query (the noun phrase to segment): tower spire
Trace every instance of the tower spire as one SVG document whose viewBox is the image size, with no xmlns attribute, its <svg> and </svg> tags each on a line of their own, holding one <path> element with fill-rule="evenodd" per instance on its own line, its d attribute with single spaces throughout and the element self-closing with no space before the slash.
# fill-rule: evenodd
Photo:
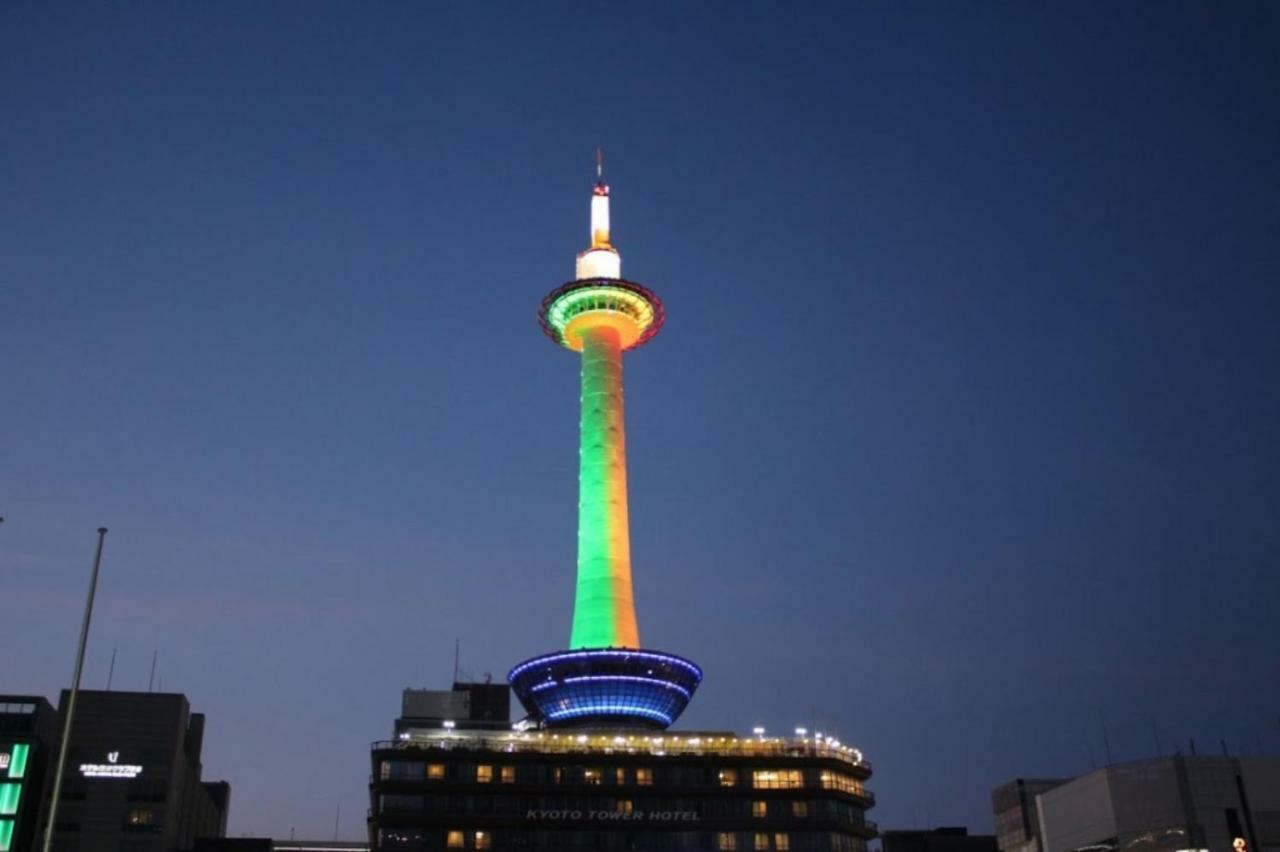
<svg viewBox="0 0 1280 852">
<path fill-rule="evenodd" d="M 601 256 L 592 260 L 605 262 L 601 264 L 588 264 L 596 274 L 588 277 L 620 277 L 620 260 L 610 242 L 609 189 L 603 178 L 603 148 L 597 148 L 596 157 L 597 182 L 594 187 L 591 208 L 591 247 L 585 255 L 598 250 L 612 251 L 614 258 Z M 598 265 L 603 265 L 603 271 L 594 268 Z M 585 277 L 580 272 L 578 278 Z"/>
</svg>

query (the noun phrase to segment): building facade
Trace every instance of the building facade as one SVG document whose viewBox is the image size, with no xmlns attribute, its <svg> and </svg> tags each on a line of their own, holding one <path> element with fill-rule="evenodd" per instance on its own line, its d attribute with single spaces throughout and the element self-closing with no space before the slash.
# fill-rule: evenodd
<svg viewBox="0 0 1280 852">
<path fill-rule="evenodd" d="M 1018 778 L 992 791 L 992 804 L 997 840 L 1000 852 L 1043 852 L 1040 840 L 1039 821 L 1036 796 L 1064 783 L 1070 779 L 1026 779 Z"/>
<path fill-rule="evenodd" d="M 57 741 L 56 713 L 47 700 L 40 696 L 4 695 L 0 697 L 0 852 L 20 852 L 32 848 L 36 837 L 43 793 L 49 780 L 46 776 Z"/>
<path fill-rule="evenodd" d="M 179 694 L 81 690 L 78 695 L 53 838 L 53 849 L 59 852 L 177 852 L 193 849 L 196 837 L 224 837 L 231 789 L 226 782 L 203 783 L 201 763 L 205 716 L 191 711 L 186 697 Z M 57 727 L 60 732 L 69 694 L 62 692 Z M 40 823 L 47 823 L 49 800 L 47 790 Z M 52 777 L 53 754 L 50 758 L 48 775 Z"/>
<path fill-rule="evenodd" d="M 1121 850 L 1125 852 L 1152 852 L 1280 850 L 1280 759 L 1201 756 L 1174 756 L 1115 764 L 1043 790 L 1034 796 L 1039 832 L 1039 848 L 1045 852 L 1063 852 Z"/>
<path fill-rule="evenodd" d="M 371 848 L 382 850 L 476 850 L 539 852 L 599 850 L 770 852 L 861 852 L 876 830 L 864 815 L 875 799 L 863 786 L 871 769 L 856 750 L 813 737 L 741 737 L 721 732 L 648 732 L 632 728 L 510 731 L 471 731 L 455 728 L 404 732 L 399 739 L 374 744 L 369 824 Z"/>
</svg>

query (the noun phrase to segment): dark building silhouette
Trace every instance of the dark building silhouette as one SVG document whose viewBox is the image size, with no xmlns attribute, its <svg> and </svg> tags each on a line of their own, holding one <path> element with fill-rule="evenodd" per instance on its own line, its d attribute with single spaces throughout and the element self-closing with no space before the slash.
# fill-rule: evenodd
<svg viewBox="0 0 1280 852">
<path fill-rule="evenodd" d="M 969 835 L 966 827 L 939 827 L 931 830 L 886 830 L 881 833 L 881 852 L 997 852 L 998 848 L 996 835 Z"/>
<path fill-rule="evenodd" d="M 205 716 L 191 711 L 186 697 L 180 694 L 81 690 L 77 699 L 53 840 L 55 852 L 184 852 L 193 848 L 196 837 L 221 837 L 225 834 L 231 787 L 225 782 L 202 782 L 201 763 Z M 40 818 L 40 833 L 48 818 L 56 746 L 47 750 L 45 791 Z M 64 689 L 55 727 L 61 732 L 68 695 Z"/>
</svg>

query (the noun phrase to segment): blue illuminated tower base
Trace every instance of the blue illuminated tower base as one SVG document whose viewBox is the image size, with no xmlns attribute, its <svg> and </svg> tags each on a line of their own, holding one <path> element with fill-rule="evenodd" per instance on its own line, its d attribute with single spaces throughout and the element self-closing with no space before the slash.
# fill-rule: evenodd
<svg viewBox="0 0 1280 852">
<path fill-rule="evenodd" d="M 592 726 L 596 725 L 666 729 L 682 713 L 702 679 L 702 670 L 689 660 L 667 653 L 636 649 L 609 648 L 552 652 L 523 662 L 509 672 L 508 681 L 532 719 L 548 727 Z"/>
</svg>

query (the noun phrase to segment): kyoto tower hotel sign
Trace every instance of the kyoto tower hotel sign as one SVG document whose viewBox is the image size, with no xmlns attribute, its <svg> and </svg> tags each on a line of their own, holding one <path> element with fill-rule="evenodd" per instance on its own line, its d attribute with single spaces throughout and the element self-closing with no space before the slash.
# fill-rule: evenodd
<svg viewBox="0 0 1280 852">
<path fill-rule="evenodd" d="M 569 649 L 536 657 L 512 668 L 508 680 L 533 720 L 548 726 L 600 725 L 666 728 L 680 715 L 702 678 L 701 668 L 680 656 L 641 648 L 632 589 L 622 371 L 622 354 L 651 340 L 661 328 L 665 317 L 662 301 L 649 289 L 621 277 L 620 255 L 610 240 L 609 193 L 597 155 L 597 181 L 592 194 L 590 246 L 577 256 L 576 279 L 554 290 L 542 301 L 538 319 L 545 334 L 554 342 L 581 355 L 581 394 L 578 549 L 575 605 Z"/>
</svg>

